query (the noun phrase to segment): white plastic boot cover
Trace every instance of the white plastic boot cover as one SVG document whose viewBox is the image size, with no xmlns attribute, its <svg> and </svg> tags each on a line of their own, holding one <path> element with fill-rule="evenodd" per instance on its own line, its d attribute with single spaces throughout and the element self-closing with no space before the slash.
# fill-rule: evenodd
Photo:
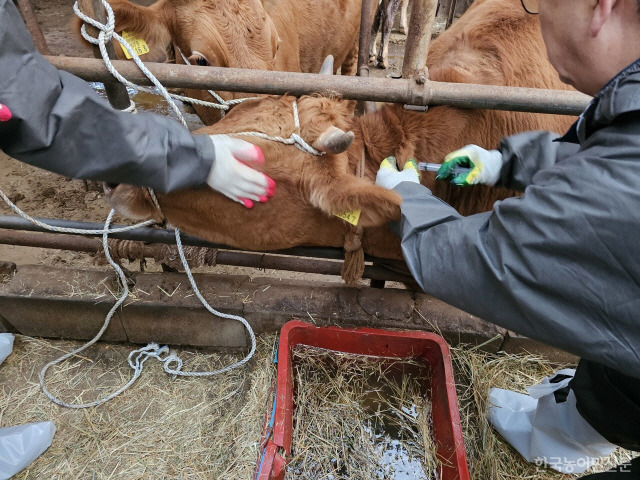
<svg viewBox="0 0 640 480">
<path fill-rule="evenodd" d="M 570 377 L 553 384 L 547 376 L 541 383 L 528 388 L 529 396 L 503 389 L 491 388 L 489 395 L 489 420 L 492 426 L 528 461 L 541 466 L 548 466 L 560 472 L 578 474 L 583 472 L 595 464 L 599 458 L 608 456 L 616 449 L 616 445 L 610 443 L 588 424 L 578 411 L 574 392 L 570 389 L 565 401 L 557 404 L 554 392 L 567 387 L 576 372 L 572 369 L 564 369 L 556 373 Z"/>
<path fill-rule="evenodd" d="M 32 423 L 10 427 L 0 428 L 0 480 L 8 479 L 28 466 L 50 446 L 56 430 L 55 424 L 51 421 Z"/>
<path fill-rule="evenodd" d="M 0 333 L 0 364 L 12 353 L 14 340 L 14 335 L 10 333 Z"/>
</svg>

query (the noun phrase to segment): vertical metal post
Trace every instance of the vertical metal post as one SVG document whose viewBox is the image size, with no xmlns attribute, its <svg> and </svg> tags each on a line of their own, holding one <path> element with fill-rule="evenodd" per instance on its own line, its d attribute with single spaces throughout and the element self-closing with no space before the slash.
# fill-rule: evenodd
<svg viewBox="0 0 640 480">
<path fill-rule="evenodd" d="M 376 6 L 378 0 L 362 0 L 361 9 L 360 31 L 359 40 L 358 60 L 357 69 L 357 75 L 367 77 L 369 73 L 368 60 L 369 62 L 369 49 L 371 41 L 371 30 L 374 17 L 375 6 Z"/>
<path fill-rule="evenodd" d="M 473 0 L 457 0 L 452 3 L 452 6 L 449 12 L 447 22 L 447 28 L 458 18 L 463 15 L 473 2 Z"/>
<path fill-rule="evenodd" d="M 371 41 L 371 33 L 375 10 L 378 0 L 362 0 L 361 7 L 361 12 L 358 57 L 357 70 L 357 76 L 365 77 L 369 77 L 369 52 Z M 363 114 L 366 108 L 365 105 L 366 102 L 358 101 L 356 108 L 356 114 Z"/>
<path fill-rule="evenodd" d="M 449 9 L 447 13 L 447 19 L 446 28 L 450 27 L 454 20 L 455 13 L 457 4 L 457 0 L 452 0 L 449 6 Z"/>
<path fill-rule="evenodd" d="M 407 36 L 402 73 L 403 78 L 412 78 L 416 72 L 421 71 L 424 73 L 433 24 L 434 23 L 438 0 L 414 0 L 412 8 L 409 27 L 409 31 Z"/>
<path fill-rule="evenodd" d="M 31 3 L 30 0 L 16 0 L 17 7 L 33 40 L 35 46 L 41 55 L 52 55 L 49 49 L 45 38 L 36 17 L 35 12 Z"/>
<path fill-rule="evenodd" d="M 130 100 L 125 86 L 118 82 L 105 82 L 105 90 L 109 101 L 114 109 L 123 110 L 130 106 Z M 106 23 L 106 13 L 100 0 L 78 0 L 80 10 L 85 14 L 95 19 L 101 23 Z M 109 58 L 113 59 L 117 59 L 113 42 L 109 42 L 106 47 Z M 87 25 L 87 31 L 90 35 L 98 37 L 98 30 L 91 26 Z M 94 58 L 102 59 L 98 46 L 93 46 Z"/>
</svg>

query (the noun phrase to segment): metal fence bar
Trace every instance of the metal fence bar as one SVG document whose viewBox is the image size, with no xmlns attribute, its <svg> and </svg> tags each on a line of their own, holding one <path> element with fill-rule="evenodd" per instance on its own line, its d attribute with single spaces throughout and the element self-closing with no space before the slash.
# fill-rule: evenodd
<svg viewBox="0 0 640 480">
<path fill-rule="evenodd" d="M 402 73 L 402 78 L 411 78 L 418 72 L 424 70 L 426 63 L 431 36 L 437 8 L 438 0 L 413 0 L 409 29 L 406 41 Z"/>
<path fill-rule="evenodd" d="M 334 76 L 300 73 L 178 65 L 155 63 L 146 63 L 147 68 L 166 86 L 195 89 L 209 89 L 269 94 L 284 94 L 303 95 L 315 93 L 333 93 L 349 99 L 420 105 L 449 105 L 464 108 L 479 108 L 572 115 L 581 114 L 591 97 L 575 91 L 550 90 L 529 88 L 436 82 L 428 80 L 422 85 L 408 79 L 370 78 L 347 76 Z M 101 60 L 71 57 L 50 57 L 46 57 L 55 67 L 90 81 L 112 81 L 113 77 Z M 123 76 L 140 85 L 151 85 L 149 81 L 133 63 L 121 60 L 112 62 Z"/>
<path fill-rule="evenodd" d="M 368 64 L 369 60 L 369 55 L 371 42 L 376 40 L 373 37 L 372 26 L 375 14 L 375 9 L 379 0 L 362 0 L 361 9 L 361 15 L 359 39 L 359 45 L 357 67 L 357 76 L 367 78 L 370 72 Z M 358 115 L 365 114 L 368 108 L 365 101 L 361 100 L 358 103 L 355 110 Z"/>
<path fill-rule="evenodd" d="M 110 238 L 147 242 L 152 243 L 175 244 L 175 236 L 173 230 L 148 227 L 141 227 L 130 231 L 110 234 Z M 335 247 L 295 247 L 287 249 L 261 252 L 271 254 L 344 260 L 344 249 Z M 10 215 L 0 215 L 0 229 L 17 230 L 36 232 L 50 232 L 18 216 Z M 42 218 L 36 219 L 53 226 L 82 229 L 101 229 L 105 226 L 101 223 Z M 213 243 L 181 232 L 181 241 L 185 245 L 230 250 L 239 250 L 227 245 Z M 384 264 L 396 267 L 403 267 L 405 262 L 384 259 Z M 381 260 L 365 255 L 365 260 L 370 261 Z M 117 228 L 123 226 L 113 224 L 110 228 Z M 66 235 L 85 235 L 80 233 Z M 52 232 L 60 236 L 61 233 Z M 96 237 L 101 235 L 90 235 Z"/>
<path fill-rule="evenodd" d="M 51 53 L 41 28 L 30 0 L 16 0 L 17 7 L 33 40 L 35 46 L 39 53 L 43 55 L 51 55 Z"/>
<path fill-rule="evenodd" d="M 377 0 L 362 0 L 361 11 L 359 42 L 357 73 L 358 76 L 365 77 L 369 77 L 369 66 L 368 68 L 370 46 L 372 39 L 372 26 L 375 14 L 375 8 L 377 4 Z"/>
<path fill-rule="evenodd" d="M 256 268 L 280 270 L 340 276 L 342 263 L 338 261 L 324 260 L 308 258 L 297 258 L 277 255 L 238 251 L 218 250 L 215 257 L 215 262 L 209 265 L 229 265 Z M 100 239 L 62 234 L 12 231 L 5 230 L 0 232 L 0 244 L 23 246 L 41 248 L 49 248 L 80 252 L 97 253 L 102 251 L 102 243 Z M 412 278 L 408 275 L 401 274 L 376 265 L 367 265 L 362 276 L 367 279 L 406 282 L 411 282 Z M 138 248 L 131 249 L 140 253 L 138 260 L 145 258 L 161 258 L 164 253 L 161 244 L 151 244 L 141 243 Z"/>
</svg>

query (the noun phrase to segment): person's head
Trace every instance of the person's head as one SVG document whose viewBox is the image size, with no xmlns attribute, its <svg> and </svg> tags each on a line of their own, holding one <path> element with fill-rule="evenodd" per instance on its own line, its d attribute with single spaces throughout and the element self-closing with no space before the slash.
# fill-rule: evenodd
<svg viewBox="0 0 640 480">
<path fill-rule="evenodd" d="M 525 10 L 531 13 L 539 13 L 541 28 L 549 59 L 563 81 L 572 85 L 577 89 L 593 96 L 614 76 L 625 67 L 640 57 L 640 0 L 521 0 Z"/>
</svg>

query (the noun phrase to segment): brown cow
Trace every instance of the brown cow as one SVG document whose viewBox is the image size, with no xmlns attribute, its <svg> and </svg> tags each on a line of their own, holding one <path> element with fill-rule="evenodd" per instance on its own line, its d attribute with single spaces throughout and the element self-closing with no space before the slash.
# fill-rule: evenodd
<svg viewBox="0 0 640 480">
<path fill-rule="evenodd" d="M 300 151 L 294 147 L 259 139 L 250 139 L 262 148 L 265 155 L 264 171 L 278 182 L 278 191 L 271 200 L 250 210 L 206 188 L 189 189 L 159 196 L 162 215 L 156 209 L 144 189 L 123 185 L 108 190 L 108 197 L 115 208 L 135 219 L 166 217 L 170 223 L 187 232 L 208 240 L 247 249 L 279 249 L 297 245 L 340 246 L 351 226 L 331 214 L 347 210 L 362 209 L 360 225 L 365 228 L 363 243 L 366 253 L 379 257 L 400 258 L 399 243 L 385 226 L 386 221 L 398 217 L 400 198 L 393 192 L 376 187 L 373 183 L 380 161 L 389 155 L 397 155 L 400 164 L 413 155 L 418 161 L 441 162 L 446 154 L 469 143 L 493 149 L 503 136 L 527 130 L 543 129 L 561 132 L 567 129 L 573 117 L 484 110 L 463 109 L 445 106 L 435 107 L 423 114 L 405 111 L 398 105 L 389 105 L 374 113 L 354 118 L 350 116 L 352 102 L 309 96 L 298 100 L 302 137 L 319 148 L 325 148 L 318 140 L 323 132 L 333 127 L 355 132 L 355 139 L 346 152 L 317 157 Z M 429 54 L 429 66 L 432 80 L 566 89 L 547 60 L 536 17 L 525 14 L 518 0 L 478 0 L 452 27 L 433 42 Z M 201 131 L 208 134 L 256 131 L 287 137 L 294 129 L 292 110 L 293 96 L 282 96 L 248 101 L 235 108 L 220 122 Z M 434 174 L 423 174 L 423 183 L 465 215 L 490 209 L 496 200 L 513 194 L 506 190 L 481 186 L 457 188 L 442 182 L 435 183 Z M 364 179 L 356 178 L 355 173 L 361 161 L 364 165 Z"/>
<path fill-rule="evenodd" d="M 318 72 L 326 56 L 333 55 L 343 74 L 354 74 L 356 69 L 358 38 L 361 0 L 160 0 L 148 7 L 133 4 L 126 0 L 108 0 L 114 11 L 117 31 L 125 30 L 145 39 L 151 50 L 151 58 L 155 58 L 154 53 L 175 46 L 176 63 L 184 63 L 180 51 L 193 64 L 237 68 L 302 72 Z M 204 124 L 210 125 L 220 119 L 220 110 L 193 105 Z M 188 96 L 208 101 L 215 101 L 208 93 L 198 90 L 185 90 Z M 250 96 L 243 93 L 216 92 L 225 100 Z"/>
</svg>

